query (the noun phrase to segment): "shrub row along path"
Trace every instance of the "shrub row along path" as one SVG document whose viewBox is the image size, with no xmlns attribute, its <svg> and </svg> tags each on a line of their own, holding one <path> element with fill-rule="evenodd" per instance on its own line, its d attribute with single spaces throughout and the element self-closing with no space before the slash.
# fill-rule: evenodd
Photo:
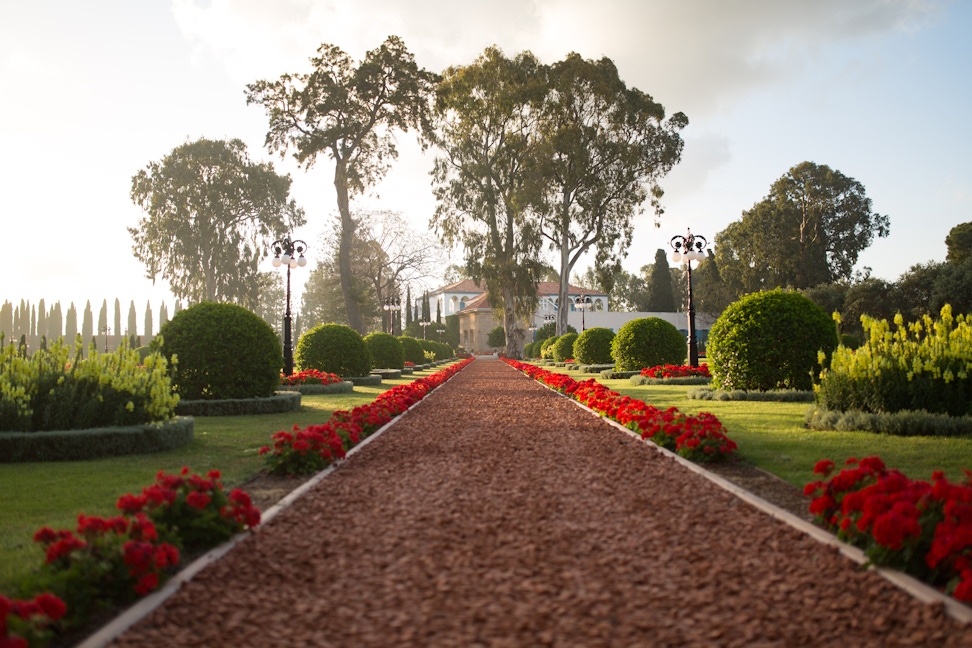
<svg viewBox="0 0 972 648">
<path fill-rule="evenodd" d="M 925 605 L 830 549 L 750 506 L 497 360 L 477 360 L 267 525 L 181 589 L 160 608 L 117 640 L 117 646 L 671 646 L 680 645 L 767 646 L 972 645 L 972 630 L 949 618 L 939 606 Z"/>
</svg>

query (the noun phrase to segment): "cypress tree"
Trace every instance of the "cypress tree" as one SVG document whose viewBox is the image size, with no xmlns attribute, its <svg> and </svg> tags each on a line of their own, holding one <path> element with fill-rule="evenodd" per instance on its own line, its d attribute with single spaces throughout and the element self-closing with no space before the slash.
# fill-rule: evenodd
<svg viewBox="0 0 972 648">
<path fill-rule="evenodd" d="M 152 337 L 154 328 L 153 325 L 153 315 L 150 301 L 147 301 L 144 319 L 144 328 L 143 333 L 146 339 Z"/>
<path fill-rule="evenodd" d="M 107 300 L 105 299 L 100 310 L 98 321 L 97 333 L 107 335 L 108 319 L 108 311 Z"/>
<path fill-rule="evenodd" d="M 52 314 L 48 319 L 48 336 L 50 340 L 56 340 L 62 337 L 63 333 L 63 316 L 61 304 L 57 301 L 52 310 Z"/>
<path fill-rule="evenodd" d="M 46 336 L 47 332 L 47 312 L 45 300 L 41 298 L 38 303 L 37 308 L 37 317 L 35 335 L 42 336 Z"/>
<path fill-rule="evenodd" d="M 422 321 L 431 321 L 431 315 L 429 297 L 427 290 L 424 294 L 422 302 Z"/>
<path fill-rule="evenodd" d="M 128 326 L 127 333 L 132 336 L 135 336 L 137 333 L 136 328 L 137 320 L 137 316 L 133 299 L 130 303 L 130 306 L 128 314 Z"/>
<path fill-rule="evenodd" d="M 82 337 L 82 344 L 87 345 L 88 341 L 93 340 L 93 315 L 91 307 L 90 300 L 88 300 L 84 309 L 82 319 L 81 333 Z"/>
<path fill-rule="evenodd" d="M 647 308 L 648 312 L 675 312 L 676 308 L 671 275 L 666 254 L 663 249 L 657 249 L 655 261 L 651 268 L 649 278 Z"/>
<path fill-rule="evenodd" d="M 406 290 L 405 315 L 405 322 L 406 328 L 410 325 L 413 320 L 412 315 L 412 305 L 410 293 L 410 286 L 408 286 Z"/>
<path fill-rule="evenodd" d="M 13 306 L 10 302 L 5 300 L 0 310 L 0 333 L 5 334 L 6 342 L 12 340 L 14 333 Z"/>
<path fill-rule="evenodd" d="M 78 328 L 77 311 L 75 305 L 71 302 L 66 315 L 64 335 L 68 344 L 74 344 L 78 333 Z"/>
<path fill-rule="evenodd" d="M 122 331 L 121 318 L 121 308 L 120 301 L 116 296 L 114 303 L 113 333 L 117 336 L 121 335 Z"/>
<path fill-rule="evenodd" d="M 160 307 L 159 324 L 160 330 L 169 320 L 167 307 L 164 301 L 163 301 Z"/>
</svg>

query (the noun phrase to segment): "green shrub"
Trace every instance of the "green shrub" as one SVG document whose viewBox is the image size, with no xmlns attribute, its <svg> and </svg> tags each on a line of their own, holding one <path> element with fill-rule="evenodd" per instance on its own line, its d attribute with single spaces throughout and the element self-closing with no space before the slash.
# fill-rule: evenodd
<svg viewBox="0 0 972 648">
<path fill-rule="evenodd" d="M 370 351 L 360 335 L 348 326 L 336 324 L 321 324 L 304 333 L 299 340 L 295 354 L 295 361 L 302 370 L 315 369 L 329 373 L 334 373 L 342 377 L 353 376 L 368 376 L 373 365 Z"/>
<path fill-rule="evenodd" d="M 552 337 L 545 338 L 541 344 L 540 349 L 540 357 L 543 359 L 553 359 L 553 348 L 557 341 L 558 336 L 550 336 Z"/>
<path fill-rule="evenodd" d="M 19 353 L 16 347 L 8 345 L 0 349 L 0 431 L 32 432 L 69 430 L 116 426 L 129 426 L 167 420 L 173 416 L 178 397 L 174 394 L 166 360 L 157 353 L 147 356 L 143 365 L 138 353 L 124 345 L 112 353 L 101 354 L 93 347 L 89 347 L 87 357 L 82 357 L 80 336 L 72 348 L 59 340 L 27 357 Z"/>
<path fill-rule="evenodd" d="M 260 317 L 238 305 L 226 303 L 202 302 L 180 311 L 161 328 L 153 344 L 166 358 L 177 357 L 173 373 L 173 387 L 181 397 L 192 400 L 205 399 L 234 399 L 272 396 L 278 386 L 283 363 L 282 350 L 279 340 L 270 326 Z"/>
<path fill-rule="evenodd" d="M 573 357 L 573 351 L 574 341 L 578 338 L 578 334 L 574 333 L 568 333 L 559 337 L 553 345 L 553 359 L 557 362 L 562 362 Z"/>
<path fill-rule="evenodd" d="M 535 340 L 541 343 L 545 340 L 552 337 L 556 337 L 556 322 L 548 322 L 536 330 L 535 335 Z M 578 333 L 578 331 L 572 326 L 568 324 L 566 333 Z"/>
<path fill-rule="evenodd" d="M 851 334 L 840 334 L 840 345 L 852 350 L 859 348 L 860 342 L 857 337 Z"/>
<path fill-rule="evenodd" d="M 712 326 L 707 343 L 707 359 L 713 378 L 712 387 L 723 390 L 752 390 L 765 391 L 777 389 L 809 390 L 819 369 L 818 350 L 829 355 L 837 345 L 837 333 L 834 321 L 817 305 L 800 292 L 778 290 L 749 294 L 729 306 Z"/>
<path fill-rule="evenodd" d="M 192 416 L 197 417 L 218 416 L 253 415 L 275 414 L 299 410 L 301 403 L 301 392 L 293 390 L 283 390 L 269 397 L 261 398 L 233 399 L 219 399 L 181 400 L 176 407 L 176 413 L 181 416 Z"/>
<path fill-rule="evenodd" d="M 621 327 L 611 344 L 611 349 L 616 372 L 638 371 L 644 368 L 668 364 L 682 365 L 685 361 L 687 353 L 686 340 L 674 325 L 660 318 L 650 317 L 631 320 Z"/>
<path fill-rule="evenodd" d="M 374 368 L 401 370 L 404 366 L 404 349 L 402 344 L 395 336 L 381 332 L 375 332 L 365 336 L 364 341 L 372 357 Z"/>
<path fill-rule="evenodd" d="M 431 340 L 418 340 L 423 350 L 424 351 L 433 354 L 433 360 L 437 361 L 448 360 L 454 356 L 454 352 L 450 346 L 446 344 Z"/>
<path fill-rule="evenodd" d="M 972 382 L 969 375 L 970 359 L 972 355 L 972 320 L 960 315 L 953 320 L 950 307 L 946 305 L 941 311 L 939 321 L 926 316 L 920 321 L 907 326 L 900 314 L 895 317 L 896 330 L 892 332 L 888 322 L 864 316 L 862 322 L 868 340 L 855 351 L 845 347 L 837 348 L 827 368 L 822 371 L 817 396 L 818 403 L 825 409 L 839 412 L 856 411 L 879 414 L 892 413 L 907 410 L 959 416 L 972 415 Z"/>
<path fill-rule="evenodd" d="M 576 362 L 589 365 L 594 364 L 604 364 L 611 363 L 613 359 L 611 355 L 611 345 L 615 336 L 614 332 L 609 329 L 600 327 L 593 327 L 584 331 L 579 335 L 574 343 L 573 356 Z"/>
<path fill-rule="evenodd" d="M 497 326 L 489 332 L 487 339 L 487 343 L 490 347 L 497 348 L 505 347 L 506 343 L 506 336 L 504 326 Z"/>
<path fill-rule="evenodd" d="M 530 359 L 537 357 L 537 352 L 536 350 L 539 345 L 536 341 L 525 344 L 524 349 L 524 358 Z"/>
<path fill-rule="evenodd" d="M 417 365 L 425 363 L 424 351 L 419 340 L 409 336 L 401 336 L 397 339 L 402 343 L 404 354 L 404 360 Z"/>
<path fill-rule="evenodd" d="M 0 463 L 63 461 L 84 461 L 109 457 L 160 452 L 176 449 L 192 443 L 194 436 L 194 420 L 190 417 L 175 417 L 159 423 L 148 423 L 140 425 L 23 433 L 16 432 L 0 433 Z"/>
</svg>

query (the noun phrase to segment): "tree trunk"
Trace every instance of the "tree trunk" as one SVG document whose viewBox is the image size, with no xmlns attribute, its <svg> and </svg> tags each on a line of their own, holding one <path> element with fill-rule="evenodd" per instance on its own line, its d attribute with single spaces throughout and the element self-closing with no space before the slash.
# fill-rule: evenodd
<svg viewBox="0 0 972 648">
<path fill-rule="evenodd" d="M 338 159 L 336 162 L 334 183 L 337 195 L 338 207 L 341 219 L 341 233 L 339 249 L 339 268 L 341 288 L 348 320 L 348 325 L 353 329 L 363 335 L 365 333 L 363 320 L 357 304 L 354 300 L 352 289 L 351 251 L 354 229 L 354 223 L 350 214 L 348 186 L 346 164 L 344 160 Z"/>
<path fill-rule="evenodd" d="M 558 291 L 558 306 L 556 322 L 556 335 L 560 336 L 567 333 L 568 320 L 568 314 L 570 310 L 569 293 L 569 259 L 568 238 L 566 231 L 564 231 L 561 237 L 560 250 L 561 255 L 560 272 L 560 277 Z"/>
<path fill-rule="evenodd" d="M 512 288 L 508 286 L 503 288 L 504 298 L 504 326 L 506 337 L 506 356 L 512 359 L 521 360 L 523 356 L 524 342 L 525 335 L 523 329 L 519 327 L 515 311 L 514 294 Z"/>
</svg>

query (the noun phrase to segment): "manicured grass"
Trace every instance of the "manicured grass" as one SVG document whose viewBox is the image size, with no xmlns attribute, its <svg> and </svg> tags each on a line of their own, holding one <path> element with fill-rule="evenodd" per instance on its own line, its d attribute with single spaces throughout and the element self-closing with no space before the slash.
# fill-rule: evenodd
<svg viewBox="0 0 972 648">
<path fill-rule="evenodd" d="M 25 574 L 42 560 L 40 549 L 32 540 L 33 534 L 43 526 L 74 529 L 79 512 L 91 515 L 113 515 L 118 513 L 115 504 L 120 495 L 130 492 L 141 492 L 142 487 L 153 483 L 157 471 L 178 472 L 184 465 L 201 475 L 216 468 L 222 472 L 224 484 L 228 489 L 237 486 L 258 473 L 264 465 L 264 459 L 258 455 L 259 447 L 269 444 L 270 436 L 276 431 L 325 422 L 335 410 L 347 409 L 372 402 L 378 394 L 398 384 L 405 384 L 436 372 L 437 368 L 392 380 L 384 380 L 381 386 L 356 386 L 351 394 L 315 395 L 303 396 L 300 410 L 290 413 L 254 416 L 195 417 L 195 440 L 188 446 L 174 451 L 79 462 L 0 464 L 0 592 L 12 594 L 16 584 Z"/>
<path fill-rule="evenodd" d="M 738 457 L 801 487 L 815 479 L 812 470 L 818 460 L 828 458 L 840 465 L 849 457 L 880 456 L 889 467 L 897 468 L 912 478 L 929 479 L 933 470 L 943 470 L 952 481 L 964 480 L 964 468 L 972 468 L 972 438 L 899 437 L 861 432 L 837 432 L 809 430 L 802 425 L 808 404 L 750 401 L 708 401 L 688 399 L 686 393 L 696 387 L 659 385 L 633 386 L 628 379 L 604 380 L 596 376 L 567 372 L 559 368 L 543 367 L 551 371 L 566 373 L 578 381 L 593 377 L 616 392 L 636 398 L 660 408 L 675 407 L 686 414 L 710 411 L 724 424 L 730 437 L 738 444 Z"/>
</svg>

